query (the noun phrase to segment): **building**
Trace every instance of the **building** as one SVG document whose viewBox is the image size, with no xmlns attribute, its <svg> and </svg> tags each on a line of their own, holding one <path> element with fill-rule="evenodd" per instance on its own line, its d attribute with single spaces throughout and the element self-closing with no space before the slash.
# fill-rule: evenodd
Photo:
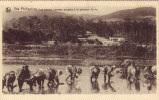
<svg viewBox="0 0 159 100">
<path fill-rule="evenodd" d="M 115 42 L 124 42 L 125 40 L 125 38 L 121 37 L 109 37 L 109 40 Z"/>
<path fill-rule="evenodd" d="M 54 45 L 55 43 L 55 41 L 51 40 L 52 41 L 48 41 L 47 44 L 50 45 Z"/>
<path fill-rule="evenodd" d="M 102 45 L 107 46 L 107 44 L 106 44 L 109 40 L 103 37 L 100 37 L 96 35 L 93 35 L 87 38 L 89 40 L 95 41 L 96 44 L 99 44 L 97 43 L 98 41 L 101 42 Z"/>
<path fill-rule="evenodd" d="M 91 33 L 93 32 L 88 31 L 86 31 L 85 35 L 88 36 L 94 35 Z"/>
<path fill-rule="evenodd" d="M 100 44 L 104 46 L 120 46 L 123 41 L 124 43 L 125 39 L 126 38 L 120 37 L 109 37 L 109 39 L 103 38 L 105 37 L 100 37 L 94 34 L 92 34 L 86 38 L 78 38 L 81 42 L 86 43 L 92 44 L 92 41 L 94 45 L 99 45 Z"/>
<path fill-rule="evenodd" d="M 77 39 L 84 43 L 87 42 L 87 38 L 79 38 Z"/>
</svg>

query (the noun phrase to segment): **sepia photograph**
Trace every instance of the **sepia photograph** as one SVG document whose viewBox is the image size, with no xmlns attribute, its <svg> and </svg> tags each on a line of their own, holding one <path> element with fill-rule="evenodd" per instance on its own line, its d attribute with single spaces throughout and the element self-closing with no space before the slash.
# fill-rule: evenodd
<svg viewBox="0 0 159 100">
<path fill-rule="evenodd" d="M 121 94 L 157 94 L 157 12 L 157 7 L 154 5 L 123 5 L 113 6 L 107 4 L 107 5 L 96 6 L 92 5 L 84 6 L 59 6 L 52 7 L 40 6 L 36 7 L 30 6 L 5 6 L 2 12 L 2 94 L 6 95 L 7 94 L 35 94 L 39 95 L 50 94 Z"/>
</svg>

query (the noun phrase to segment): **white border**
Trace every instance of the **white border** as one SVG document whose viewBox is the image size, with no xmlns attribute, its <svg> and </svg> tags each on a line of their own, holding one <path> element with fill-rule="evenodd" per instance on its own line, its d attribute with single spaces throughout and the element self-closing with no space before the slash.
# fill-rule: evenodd
<svg viewBox="0 0 159 100">
<path fill-rule="evenodd" d="M 159 64 L 158 56 L 159 52 L 159 46 L 158 48 L 159 42 L 159 36 L 158 32 L 159 32 L 158 26 L 159 22 L 159 9 L 158 11 L 159 6 L 159 2 L 155 1 L 46 1 L 48 2 L 40 1 L 9 1 L 3 2 L 5 1 L 0 1 L 0 14 L 1 12 L 0 21 L 0 30 L 1 34 L 0 35 L 1 39 L 0 46 L 0 55 L 1 59 L 0 61 L 1 67 L 2 65 L 2 8 L 5 6 L 22 6 L 20 5 L 29 6 L 44 6 L 51 7 L 56 5 L 57 6 L 76 6 L 74 7 L 81 6 L 85 6 L 92 5 L 96 6 L 107 5 L 155 5 L 156 7 L 157 15 L 156 19 L 157 25 L 157 62 L 157 67 Z M 123 100 L 121 99 L 138 100 L 158 100 L 159 97 L 158 86 L 157 84 L 157 90 L 156 94 L 48 94 L 44 95 L 38 94 L 37 95 L 31 94 L 16 94 L 12 95 L 8 94 L 3 94 L 1 88 L 2 90 L 2 82 L 0 78 L 0 99 L 3 100 L 25 100 L 34 99 L 39 100 L 54 99 L 54 100 L 58 99 L 62 100 L 69 99 L 75 100 L 73 99 L 80 100 L 103 100 L 107 99 L 112 100 Z M 159 74 L 157 74 L 157 79 L 159 78 Z M 157 80 L 157 83 L 159 83 L 159 80 Z M 1 68 L 1 74 L 2 72 L 2 67 Z M 2 75 L 0 75 L 1 79 L 2 77 Z"/>
</svg>

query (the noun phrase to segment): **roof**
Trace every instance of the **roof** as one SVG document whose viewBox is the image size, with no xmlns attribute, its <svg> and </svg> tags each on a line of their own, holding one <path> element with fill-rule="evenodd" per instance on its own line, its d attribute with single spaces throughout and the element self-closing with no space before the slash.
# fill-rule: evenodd
<svg viewBox="0 0 159 100">
<path fill-rule="evenodd" d="M 77 38 L 83 40 L 88 38 Z"/>
<path fill-rule="evenodd" d="M 102 37 L 100 37 L 96 35 L 88 37 L 88 39 L 92 39 L 93 40 L 97 39 L 101 42 L 105 42 L 110 40 L 107 39 Z"/>
<path fill-rule="evenodd" d="M 92 33 L 93 32 L 87 31 L 85 32 L 88 34 Z"/>
<path fill-rule="evenodd" d="M 123 37 L 114 36 L 112 37 L 108 37 L 111 38 L 125 38 Z"/>
</svg>

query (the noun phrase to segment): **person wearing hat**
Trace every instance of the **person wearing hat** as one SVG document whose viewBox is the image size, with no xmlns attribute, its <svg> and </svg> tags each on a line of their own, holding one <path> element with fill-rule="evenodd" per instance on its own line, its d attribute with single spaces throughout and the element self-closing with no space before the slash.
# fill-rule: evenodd
<svg viewBox="0 0 159 100">
<path fill-rule="evenodd" d="M 24 65 L 22 68 L 22 69 L 19 76 L 20 76 L 22 80 L 26 80 L 26 79 L 30 78 L 30 72 L 28 68 L 29 66 L 28 65 Z"/>
<path fill-rule="evenodd" d="M 100 69 L 96 66 L 92 66 L 91 69 L 91 74 L 90 79 L 92 83 L 92 81 L 93 77 L 96 81 L 97 80 L 100 72 Z"/>
<path fill-rule="evenodd" d="M 30 72 L 28 68 L 29 66 L 28 65 L 24 65 L 22 68 L 18 77 L 18 82 L 19 88 L 19 92 L 23 91 L 22 90 L 23 83 L 27 81 L 26 80 L 30 78 Z"/>
</svg>

